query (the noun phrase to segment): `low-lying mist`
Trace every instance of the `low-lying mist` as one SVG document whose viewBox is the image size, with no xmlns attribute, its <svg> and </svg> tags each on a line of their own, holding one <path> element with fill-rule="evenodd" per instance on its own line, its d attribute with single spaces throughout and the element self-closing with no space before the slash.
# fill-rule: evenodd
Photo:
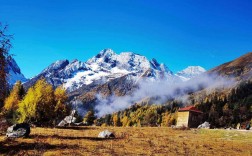
<svg viewBox="0 0 252 156">
<path fill-rule="evenodd" d="M 230 87 L 235 84 L 233 79 L 229 79 L 222 77 L 216 75 L 218 74 L 207 75 L 209 74 L 203 74 L 196 78 L 184 82 L 176 80 L 155 80 L 155 81 L 147 79 L 143 79 L 138 82 L 138 87 L 133 93 L 133 94 L 120 97 L 113 95 L 105 98 L 100 94 L 96 94 L 97 100 L 97 105 L 95 106 L 96 116 L 100 117 L 106 114 L 110 114 L 128 108 L 135 103 L 140 101 L 145 98 L 158 97 L 154 99 L 157 99 L 151 102 L 154 104 L 163 104 L 170 99 L 180 99 L 185 105 L 190 103 L 187 97 L 188 93 L 190 93 L 201 90 L 207 88 L 211 89 L 218 88 L 225 88 Z"/>
</svg>

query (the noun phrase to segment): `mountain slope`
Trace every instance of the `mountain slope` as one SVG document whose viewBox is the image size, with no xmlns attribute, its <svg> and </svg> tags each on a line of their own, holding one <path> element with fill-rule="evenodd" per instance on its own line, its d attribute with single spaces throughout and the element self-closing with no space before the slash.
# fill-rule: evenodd
<svg viewBox="0 0 252 156">
<path fill-rule="evenodd" d="M 7 70 L 7 79 L 9 84 L 12 85 L 16 83 L 18 81 L 24 82 L 27 81 L 27 80 L 21 72 L 21 71 L 15 60 L 10 56 L 8 56 L 6 61 L 7 63 L 6 72 Z"/>
<path fill-rule="evenodd" d="M 238 80 L 248 79 L 252 74 L 252 52 L 250 52 L 234 60 L 223 64 L 208 71 L 209 74 L 213 74 L 215 73 L 220 75 L 224 77 L 234 77 Z"/>
</svg>

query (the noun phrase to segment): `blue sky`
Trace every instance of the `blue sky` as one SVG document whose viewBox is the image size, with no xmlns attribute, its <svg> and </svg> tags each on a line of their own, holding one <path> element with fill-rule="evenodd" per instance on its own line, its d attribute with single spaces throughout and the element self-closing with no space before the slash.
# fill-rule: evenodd
<svg viewBox="0 0 252 156">
<path fill-rule="evenodd" d="M 110 48 L 119 53 L 123 51 L 131 51 L 146 56 L 148 59 L 155 58 L 160 62 L 164 63 L 174 72 L 181 70 L 190 65 L 199 65 L 207 69 L 210 69 L 218 65 L 236 58 L 248 52 L 252 51 L 252 1 L 248 0 L 213 0 L 209 1 L 197 0 L 81 0 L 74 0 L 70 1 L 66 0 L 28 0 L 24 1 L 16 0 L 0 0 L 0 22 L 9 24 L 9 33 L 14 34 L 13 47 L 10 52 L 16 55 L 15 58 L 25 76 L 29 78 L 37 74 L 50 64 L 59 59 L 67 59 L 72 60 L 76 58 L 82 61 L 85 61 L 95 55 L 104 48 Z"/>
</svg>

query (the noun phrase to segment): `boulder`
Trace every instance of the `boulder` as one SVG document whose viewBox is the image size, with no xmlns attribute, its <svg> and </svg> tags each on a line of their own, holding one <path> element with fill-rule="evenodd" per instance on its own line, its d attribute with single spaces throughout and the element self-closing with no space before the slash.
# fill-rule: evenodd
<svg viewBox="0 0 252 156">
<path fill-rule="evenodd" d="M 205 120 L 205 122 L 198 126 L 198 128 L 203 128 L 210 129 L 210 125 L 208 121 L 207 123 Z"/>
<path fill-rule="evenodd" d="M 251 126 L 250 127 L 250 123 L 247 123 L 246 128 L 246 130 L 250 130 Z"/>
<path fill-rule="evenodd" d="M 115 135 L 111 132 L 107 130 L 103 130 L 105 131 L 100 132 L 98 136 L 98 138 L 115 138 Z"/>
<path fill-rule="evenodd" d="M 76 117 L 74 117 L 74 116 L 76 112 L 77 111 L 73 110 L 70 115 L 65 117 L 57 126 L 59 127 L 63 127 L 67 125 L 68 124 L 70 124 L 75 123 L 76 119 Z"/>
<path fill-rule="evenodd" d="M 15 124 L 9 127 L 8 127 L 6 135 L 8 137 L 16 138 L 19 137 L 28 137 L 30 133 L 30 125 L 26 123 L 22 123 L 18 124 Z"/>
</svg>

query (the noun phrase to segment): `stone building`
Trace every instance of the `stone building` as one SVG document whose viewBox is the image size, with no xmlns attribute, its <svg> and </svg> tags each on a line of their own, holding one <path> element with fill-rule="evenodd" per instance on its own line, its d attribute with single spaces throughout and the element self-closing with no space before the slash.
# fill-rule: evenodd
<svg viewBox="0 0 252 156">
<path fill-rule="evenodd" d="M 203 112 L 202 112 L 195 107 L 193 106 L 186 106 L 188 107 L 181 108 L 178 110 L 177 125 L 175 126 L 181 127 L 183 126 L 191 128 L 197 128 L 202 122 L 202 118 Z"/>
</svg>

